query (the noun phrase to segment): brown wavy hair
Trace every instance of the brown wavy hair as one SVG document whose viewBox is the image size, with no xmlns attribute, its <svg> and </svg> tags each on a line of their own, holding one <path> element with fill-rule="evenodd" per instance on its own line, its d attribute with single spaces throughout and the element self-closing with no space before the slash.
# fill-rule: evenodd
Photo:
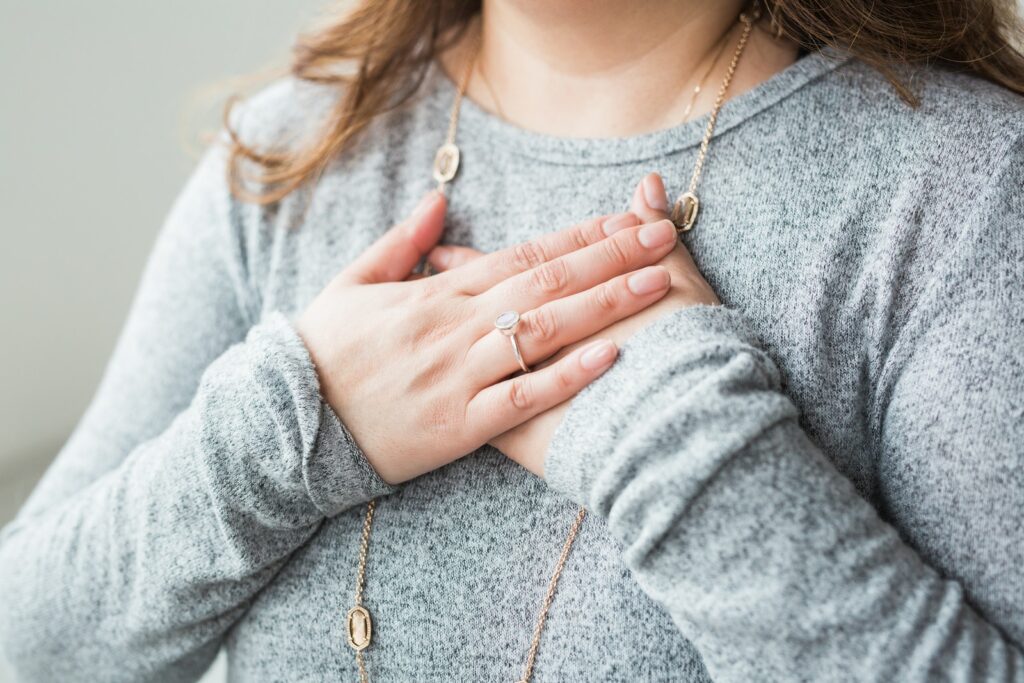
<svg viewBox="0 0 1024 683">
<path fill-rule="evenodd" d="M 275 203 L 314 177 L 349 146 L 376 116 L 404 105 L 417 90 L 434 58 L 457 41 L 480 10 L 481 0 L 360 0 L 351 9 L 297 40 L 290 72 L 299 79 L 337 87 L 340 95 L 322 131 L 308 144 L 280 150 L 259 150 L 245 143 L 230 124 L 230 103 L 225 116 L 230 137 L 229 175 L 232 191 L 242 199 L 263 204 Z M 1024 57 L 1019 50 L 1023 30 L 1014 0 L 764 0 L 760 2 L 772 31 L 810 51 L 828 47 L 839 48 L 881 72 L 910 106 L 917 106 L 919 99 L 906 80 L 906 67 L 935 64 L 971 73 L 1024 95 Z"/>
</svg>

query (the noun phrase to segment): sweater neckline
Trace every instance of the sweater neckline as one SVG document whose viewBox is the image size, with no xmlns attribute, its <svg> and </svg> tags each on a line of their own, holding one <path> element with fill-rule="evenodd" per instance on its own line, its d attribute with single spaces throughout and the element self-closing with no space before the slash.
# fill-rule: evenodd
<svg viewBox="0 0 1024 683">
<path fill-rule="evenodd" d="M 611 165 L 657 158 L 699 145 L 710 114 L 668 128 L 634 136 L 613 138 L 589 138 L 561 137 L 529 130 L 508 122 L 484 109 L 468 98 L 463 98 L 456 141 L 463 144 L 473 140 L 485 141 L 489 147 L 551 163 L 575 166 Z M 851 58 L 846 54 L 835 50 L 827 49 L 808 54 L 753 88 L 726 102 L 721 109 L 715 131 L 716 138 L 783 100 L 804 86 L 834 70 Z M 438 122 L 446 121 L 458 87 L 435 60 L 428 75 L 428 90 L 434 93 L 433 104 L 445 114 Z"/>
</svg>

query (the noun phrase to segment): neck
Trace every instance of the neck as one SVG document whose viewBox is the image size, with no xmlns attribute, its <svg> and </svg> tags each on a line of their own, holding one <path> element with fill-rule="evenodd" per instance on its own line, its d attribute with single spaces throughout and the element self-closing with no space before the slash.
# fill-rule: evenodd
<svg viewBox="0 0 1024 683">
<path fill-rule="evenodd" d="M 481 20 L 463 42 L 442 59 L 456 82 L 475 56 L 476 66 L 466 96 L 520 127 L 548 134 L 573 137 L 627 137 L 667 127 L 709 111 L 740 34 L 737 18 L 743 6 L 742 0 L 647 0 L 625 4 L 614 0 L 590 0 L 584 3 L 561 0 L 484 0 Z M 774 41 L 766 31 L 754 31 L 729 91 L 732 97 L 762 81 L 793 61 L 796 48 Z M 691 109 L 694 88 L 706 73 L 708 77 Z"/>
</svg>

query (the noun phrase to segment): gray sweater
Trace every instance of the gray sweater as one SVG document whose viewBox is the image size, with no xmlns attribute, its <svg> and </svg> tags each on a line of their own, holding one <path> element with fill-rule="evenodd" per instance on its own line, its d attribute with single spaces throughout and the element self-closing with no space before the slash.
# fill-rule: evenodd
<svg viewBox="0 0 1024 683">
<path fill-rule="evenodd" d="M 454 86 L 434 70 L 413 105 L 385 117 L 313 187 L 270 209 L 239 203 L 226 190 L 223 150 L 211 150 L 170 214 L 97 397 L 0 545 L 0 635 L 5 653 L 25 681 L 193 680 L 225 646 L 233 682 L 355 680 L 357 668 L 344 636 L 344 615 L 352 603 L 364 502 L 382 495 L 369 553 L 365 602 L 377 620 L 366 666 L 375 681 L 513 681 L 519 676 L 547 581 L 578 503 L 590 510 L 559 586 L 537 658 L 536 681 L 1024 681 L 1024 108 L 1020 97 L 970 77 L 930 69 L 920 74 L 924 106 L 912 111 L 874 71 L 853 61 L 812 54 L 724 107 L 702 184 L 702 218 L 685 242 L 726 307 L 679 310 L 636 334 L 608 373 L 576 397 L 546 456 L 547 480 L 540 480 L 488 447 L 396 489 L 382 483 L 322 397 L 310 358 L 289 322 L 334 274 L 407 213 L 430 186 L 430 160 L 444 136 Z M 658 170 L 674 195 L 687 182 L 705 120 L 630 139 L 560 139 L 518 130 L 466 102 L 459 133 L 465 163 L 454 185 L 446 241 L 490 251 L 599 213 L 622 210 L 641 175 Z M 252 101 L 239 120 L 245 137 L 275 145 L 314 130 L 332 95 L 316 86 L 284 81 Z"/>
</svg>

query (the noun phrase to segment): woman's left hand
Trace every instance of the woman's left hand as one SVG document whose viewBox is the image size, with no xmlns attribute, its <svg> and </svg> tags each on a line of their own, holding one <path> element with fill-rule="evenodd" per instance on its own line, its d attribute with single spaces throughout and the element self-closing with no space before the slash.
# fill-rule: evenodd
<svg viewBox="0 0 1024 683">
<path fill-rule="evenodd" d="M 672 311 L 696 305 L 717 305 L 721 302 L 697 268 L 687 249 L 681 243 L 661 262 L 671 273 L 671 289 L 662 300 L 646 309 L 601 331 L 599 337 L 611 339 L 619 346 L 636 332 L 660 317 Z M 490 443 L 518 463 L 538 476 L 544 477 L 544 457 L 553 436 L 569 407 L 569 402 L 565 402 L 496 437 Z M 651 173 L 638 184 L 632 199 L 630 210 L 644 223 L 656 221 L 668 217 L 668 203 L 663 183 L 659 175 Z M 427 258 L 436 270 L 450 270 L 483 255 L 478 251 L 463 247 L 442 246 L 434 249 Z M 581 345 L 590 342 L 589 337 L 568 348 L 546 362 L 551 363 Z"/>
</svg>

